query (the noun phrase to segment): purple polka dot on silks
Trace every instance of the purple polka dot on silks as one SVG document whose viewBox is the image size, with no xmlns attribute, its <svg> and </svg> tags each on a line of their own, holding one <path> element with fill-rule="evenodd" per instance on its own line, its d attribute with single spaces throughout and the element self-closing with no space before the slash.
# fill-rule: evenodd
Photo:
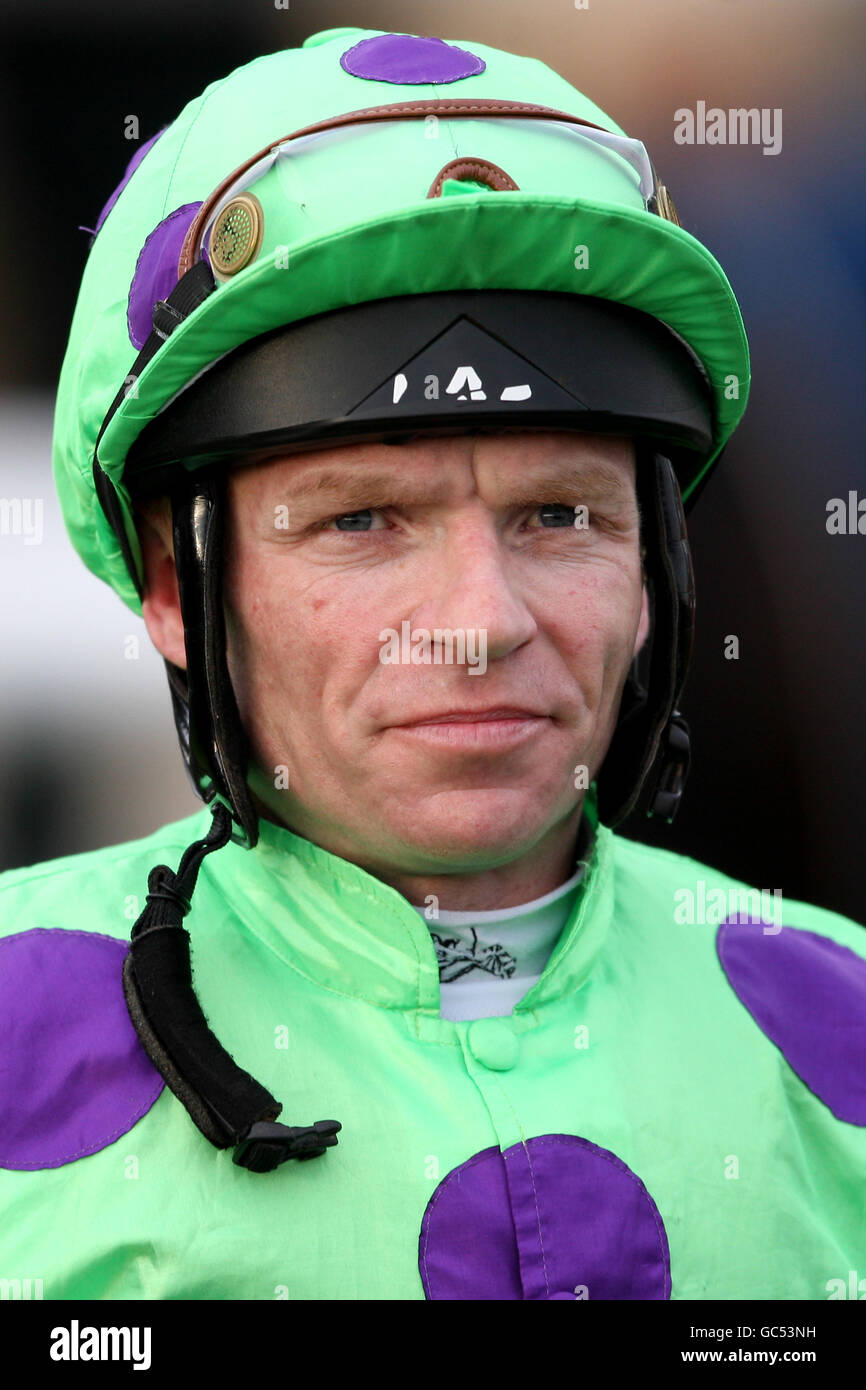
<svg viewBox="0 0 866 1390">
<path fill-rule="evenodd" d="M 756 918 L 736 917 L 719 925 L 716 942 L 719 959 L 730 985 L 763 1032 L 779 1049 L 790 1066 L 812 1093 L 825 1104 L 840 1121 L 866 1127 L 866 961 L 855 952 L 818 933 L 791 927 L 771 926 Z"/>
<path fill-rule="evenodd" d="M 154 303 L 167 298 L 178 282 L 178 263 L 185 236 L 202 204 L 198 202 L 183 205 L 165 217 L 148 236 L 138 258 L 129 293 L 127 319 L 130 340 L 137 349 L 141 349 L 151 332 Z"/>
<path fill-rule="evenodd" d="M 484 60 L 468 51 L 436 38 L 390 33 L 362 40 L 341 55 L 340 62 L 345 72 L 357 77 L 400 85 L 421 84 L 447 84 L 484 72 L 486 65 Z"/>
<path fill-rule="evenodd" d="M 644 1184 L 618 1156 L 576 1135 L 552 1134 L 532 1138 L 503 1151 L 495 1146 L 480 1152 L 448 1174 L 433 1193 L 423 1218 L 419 1243 L 419 1268 L 428 1300 L 668 1300 L 671 1292 L 669 1247 L 662 1219 Z"/>
<path fill-rule="evenodd" d="M 129 1131 L 156 1101 L 165 1084 L 148 1058 L 128 1015 L 122 984 L 122 967 L 129 943 L 96 933 L 41 927 L 0 939 L 0 1162 L 0 1167 L 19 1171 L 56 1168 L 101 1150 Z"/>
<path fill-rule="evenodd" d="M 159 131 L 142 145 L 138 149 L 130 160 L 121 180 L 103 207 L 99 215 L 94 233 L 97 234 L 135 171 L 149 151 L 167 128 L 167 125 Z"/>
</svg>

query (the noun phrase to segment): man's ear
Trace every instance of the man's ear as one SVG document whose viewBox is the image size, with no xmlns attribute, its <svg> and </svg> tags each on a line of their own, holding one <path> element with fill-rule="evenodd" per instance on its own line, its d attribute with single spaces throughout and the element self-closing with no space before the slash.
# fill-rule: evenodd
<svg viewBox="0 0 866 1390">
<path fill-rule="evenodd" d="M 640 620 L 633 650 L 634 658 L 642 648 L 649 633 L 650 621 L 648 590 L 645 582 L 642 590 L 641 611 Z"/>
<path fill-rule="evenodd" d="M 151 640 L 162 656 L 182 669 L 186 669 L 186 655 L 177 576 L 173 551 L 171 505 L 166 497 L 136 505 L 136 522 L 144 565 L 145 591 L 142 603 L 142 615 Z"/>
</svg>

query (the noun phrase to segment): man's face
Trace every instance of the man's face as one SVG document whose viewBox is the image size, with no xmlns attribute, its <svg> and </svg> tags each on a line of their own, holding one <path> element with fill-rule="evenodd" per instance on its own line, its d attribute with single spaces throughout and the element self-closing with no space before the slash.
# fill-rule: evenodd
<svg viewBox="0 0 866 1390">
<path fill-rule="evenodd" d="M 610 743 L 630 662 L 646 635 L 633 444 L 627 440 L 557 432 L 419 438 L 397 447 L 379 443 L 312 451 L 236 469 L 229 475 L 225 589 L 229 669 L 255 762 L 250 784 L 273 817 L 332 852 L 369 868 L 414 874 L 475 872 L 516 860 L 577 812 L 586 782 L 593 780 Z M 418 724 L 452 710 L 522 710 L 511 719 Z"/>
</svg>

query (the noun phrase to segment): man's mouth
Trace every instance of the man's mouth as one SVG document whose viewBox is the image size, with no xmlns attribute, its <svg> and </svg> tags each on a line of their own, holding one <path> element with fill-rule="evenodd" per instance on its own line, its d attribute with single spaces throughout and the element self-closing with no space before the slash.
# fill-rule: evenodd
<svg viewBox="0 0 866 1390">
<path fill-rule="evenodd" d="M 521 720 L 547 717 L 534 710 L 523 707 L 498 707 L 483 709 L 453 709 L 437 713 L 423 715 L 415 720 L 402 722 L 398 727 L 417 727 L 425 725 L 460 722 L 470 723 Z"/>
<path fill-rule="evenodd" d="M 541 715 L 523 708 L 504 707 L 496 709 L 444 711 L 409 723 L 393 726 L 392 731 L 404 737 L 446 748 L 469 750 L 501 750 L 530 740 L 550 724 L 549 716 Z"/>
</svg>

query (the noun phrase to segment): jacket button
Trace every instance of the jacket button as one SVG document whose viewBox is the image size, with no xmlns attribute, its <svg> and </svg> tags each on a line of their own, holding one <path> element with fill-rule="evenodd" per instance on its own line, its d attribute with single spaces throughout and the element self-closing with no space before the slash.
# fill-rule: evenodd
<svg viewBox="0 0 866 1390">
<path fill-rule="evenodd" d="M 502 1018 L 488 1018 L 473 1021 L 466 1036 L 472 1056 L 482 1065 L 492 1070 L 505 1071 L 515 1067 L 519 1057 L 519 1044 L 510 1024 Z"/>
</svg>

